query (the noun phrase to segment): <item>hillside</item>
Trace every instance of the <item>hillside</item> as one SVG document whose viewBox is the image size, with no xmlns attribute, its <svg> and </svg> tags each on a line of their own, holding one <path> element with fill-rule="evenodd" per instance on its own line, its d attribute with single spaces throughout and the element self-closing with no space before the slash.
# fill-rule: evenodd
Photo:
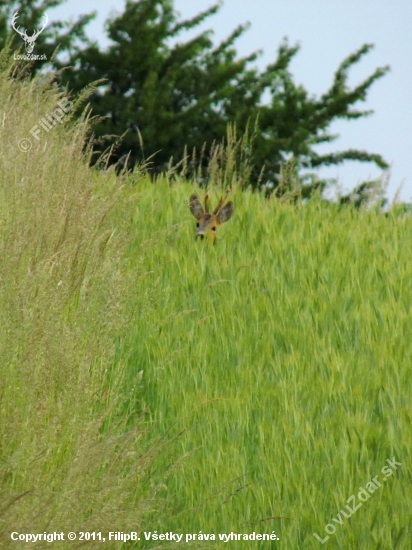
<svg viewBox="0 0 412 550">
<path fill-rule="evenodd" d="M 71 106 L 59 122 L 35 135 L 30 131 L 48 114 L 70 103 L 50 82 L 9 79 L 7 61 L 3 57 L 0 93 L 2 138 L 0 204 L 1 262 L 0 266 L 1 446 L 1 548 L 16 548 L 9 533 L 139 531 L 141 539 L 136 548 L 154 548 L 164 544 L 142 533 L 183 533 L 183 542 L 173 547 L 318 549 L 325 537 L 334 548 L 409 549 L 412 512 L 410 455 L 411 443 L 411 389 L 410 385 L 412 268 L 408 252 L 412 237 L 412 217 L 341 207 L 315 199 L 296 205 L 233 189 L 234 215 L 218 232 L 216 245 L 194 241 L 195 221 L 188 208 L 193 189 L 202 197 L 203 191 L 181 180 L 152 182 L 141 172 L 124 179 L 88 167 L 89 152 L 83 149 L 90 122 L 87 113 L 80 124 L 70 120 Z M 275 534 L 279 541 L 235 540 L 231 534 Z M 83 548 L 83 542 L 65 542 L 60 548 Z M 210 189 L 212 205 L 216 204 L 222 191 Z M 121 542 L 106 541 L 104 548 L 121 548 Z M 216 542 L 205 543 L 204 534 L 215 534 Z M 36 548 L 50 547 L 50 542 L 38 541 Z M 101 541 L 89 541 L 89 547 L 102 547 Z M 351 515 L 345 506 L 359 506 Z"/>
</svg>

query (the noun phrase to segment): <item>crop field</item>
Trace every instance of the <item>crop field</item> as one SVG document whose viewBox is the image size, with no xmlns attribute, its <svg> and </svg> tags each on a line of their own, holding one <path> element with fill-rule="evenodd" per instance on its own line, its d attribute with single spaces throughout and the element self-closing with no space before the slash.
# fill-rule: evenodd
<svg viewBox="0 0 412 550">
<path fill-rule="evenodd" d="M 321 544 L 312 533 L 327 537 L 326 525 L 336 526 L 334 548 L 407 548 L 407 539 L 401 540 L 411 518 L 408 465 L 411 411 L 410 369 L 411 341 L 408 337 L 411 316 L 412 268 L 405 252 L 411 239 L 411 220 L 327 206 L 315 201 L 299 207 L 247 193 L 235 193 L 235 217 L 220 229 L 216 246 L 193 240 L 194 223 L 188 212 L 188 186 L 147 186 L 136 210 L 136 237 L 129 254 L 139 262 L 136 290 L 140 302 L 131 332 L 130 381 L 141 371 L 140 395 L 157 434 L 170 430 L 179 435 L 175 453 L 186 457 L 167 484 L 167 495 L 174 503 L 174 514 L 156 527 L 158 532 L 224 533 L 275 532 L 279 539 L 275 545 L 286 548 L 318 548 Z M 341 513 L 342 525 L 332 521 L 348 502 L 364 486 L 377 475 L 381 485 L 349 520 Z M 401 464 L 385 482 L 381 471 L 394 456 Z M 266 548 L 267 541 L 252 546 Z"/>
<path fill-rule="evenodd" d="M 195 191 L 202 199 L 205 191 L 178 178 L 153 182 L 138 171 L 125 179 L 89 168 L 83 144 L 89 122 L 68 120 L 40 136 L 29 151 L 19 151 L 17 144 L 45 114 L 52 111 L 60 97 L 53 85 L 11 81 L 3 68 L 0 85 L 2 143 L 0 201 L 0 316 L 1 330 L 0 435 L 0 539 L 2 548 L 24 548 L 10 538 L 10 533 L 77 532 L 139 532 L 140 542 L 122 544 L 122 540 L 54 543 L 59 548 L 173 548 L 318 549 L 322 548 L 410 550 L 412 522 L 411 456 L 412 440 L 411 330 L 412 320 L 412 218 L 390 209 L 386 215 L 373 209 L 342 208 L 318 199 L 296 204 L 233 188 L 234 216 L 218 229 L 216 245 L 194 239 L 195 220 L 189 210 L 189 196 Z M 212 208 L 223 194 L 217 185 L 209 189 Z M 183 536 L 181 543 L 152 537 L 169 533 Z M 51 548 L 47 541 L 38 541 L 34 548 Z"/>
</svg>

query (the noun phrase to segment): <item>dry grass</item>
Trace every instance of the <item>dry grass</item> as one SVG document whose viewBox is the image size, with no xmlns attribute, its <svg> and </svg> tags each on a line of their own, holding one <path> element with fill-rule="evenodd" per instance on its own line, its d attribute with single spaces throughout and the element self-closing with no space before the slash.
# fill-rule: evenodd
<svg viewBox="0 0 412 550">
<path fill-rule="evenodd" d="M 31 128 L 56 108 L 61 95 L 49 80 L 28 81 L 10 76 L 17 73 L 3 51 L 0 80 L 0 130 L 3 149 L 0 158 L 1 183 L 0 188 L 0 321 L 2 328 L 0 338 L 1 373 L 0 448 L 0 537 L 2 549 L 16 545 L 10 538 L 10 531 L 26 532 L 131 529 L 138 530 L 146 512 L 151 510 L 159 478 L 145 480 L 159 445 L 146 450 L 141 442 L 142 429 L 138 421 L 119 416 L 118 389 L 124 385 L 121 355 L 113 372 L 116 346 L 128 322 L 126 305 L 133 290 L 133 276 L 125 258 L 131 192 L 121 188 L 113 177 L 97 177 L 88 166 L 88 152 L 84 153 L 84 141 L 89 125 L 87 113 L 80 122 L 74 123 L 67 114 L 62 125 L 57 124 L 48 132 L 41 130 L 38 142 L 30 133 Z M 18 144 L 22 138 L 31 138 L 32 146 L 28 152 L 19 151 Z M 36 543 L 39 549 L 49 543 Z"/>
</svg>

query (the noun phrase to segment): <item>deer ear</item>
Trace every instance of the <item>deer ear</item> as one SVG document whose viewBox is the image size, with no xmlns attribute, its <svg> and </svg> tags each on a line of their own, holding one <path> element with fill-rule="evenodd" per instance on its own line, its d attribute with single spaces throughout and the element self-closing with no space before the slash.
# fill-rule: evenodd
<svg viewBox="0 0 412 550">
<path fill-rule="evenodd" d="M 230 201 L 221 209 L 217 217 L 218 220 L 220 224 L 224 223 L 230 219 L 233 213 L 233 203 L 234 202 Z"/>
<path fill-rule="evenodd" d="M 193 194 L 190 198 L 190 203 L 189 207 L 192 214 L 196 219 L 200 219 L 203 216 L 204 212 L 203 208 L 201 204 L 197 195 Z"/>
</svg>

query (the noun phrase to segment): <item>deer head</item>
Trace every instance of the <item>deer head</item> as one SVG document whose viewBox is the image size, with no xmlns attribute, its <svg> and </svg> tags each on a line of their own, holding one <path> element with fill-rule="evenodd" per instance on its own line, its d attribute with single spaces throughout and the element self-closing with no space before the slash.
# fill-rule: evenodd
<svg viewBox="0 0 412 550">
<path fill-rule="evenodd" d="M 233 213 L 233 201 L 228 202 L 222 209 L 222 207 L 230 190 L 228 189 L 225 196 L 221 198 L 219 203 L 212 213 L 209 213 L 209 209 L 208 194 L 206 194 L 204 201 L 205 207 L 204 210 L 197 195 L 193 194 L 190 198 L 190 211 L 197 221 L 196 226 L 196 238 L 204 239 L 207 235 L 213 243 L 215 243 L 216 237 L 216 231 L 219 226 L 230 219 Z"/>
<path fill-rule="evenodd" d="M 27 31 L 25 28 L 21 33 L 20 27 L 16 27 L 16 21 L 19 14 L 18 9 L 14 14 L 12 21 L 12 26 L 15 31 L 20 34 L 24 41 L 27 53 L 30 54 L 33 52 L 35 41 L 40 34 L 46 26 L 48 22 L 48 17 L 46 13 L 43 17 L 44 19 L 44 24 L 40 30 L 34 31 L 32 36 L 27 36 Z"/>
</svg>

